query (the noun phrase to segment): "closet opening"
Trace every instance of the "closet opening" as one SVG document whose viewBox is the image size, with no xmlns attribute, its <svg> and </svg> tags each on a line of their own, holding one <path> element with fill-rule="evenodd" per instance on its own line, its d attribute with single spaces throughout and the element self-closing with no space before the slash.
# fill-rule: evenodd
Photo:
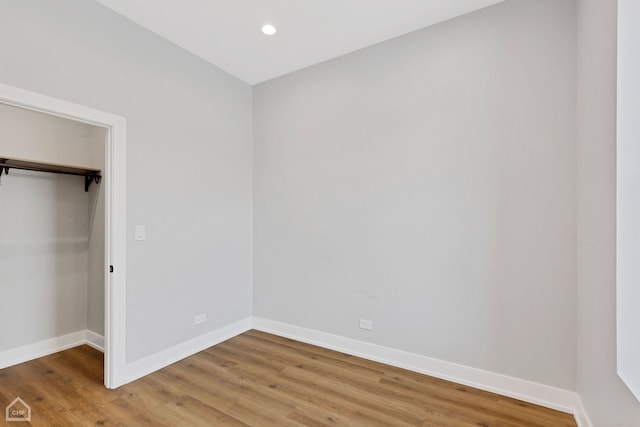
<svg viewBox="0 0 640 427">
<path fill-rule="evenodd" d="M 92 346 L 83 350 L 90 359 L 99 360 L 104 352 L 102 371 L 97 368 L 89 375 L 111 389 L 125 383 L 125 226 L 125 120 L 120 117 L 56 99 L 0 84 L 0 207 L 0 268 L 4 292 L 11 294 L 11 301 L 0 310 L 0 369 L 80 345 Z"/>
</svg>

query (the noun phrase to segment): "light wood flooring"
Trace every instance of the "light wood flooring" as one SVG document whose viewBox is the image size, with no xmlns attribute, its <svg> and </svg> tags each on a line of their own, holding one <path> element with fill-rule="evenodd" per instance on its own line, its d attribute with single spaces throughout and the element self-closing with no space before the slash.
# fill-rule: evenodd
<svg viewBox="0 0 640 427">
<path fill-rule="evenodd" d="M 452 427 L 479 426 L 513 427 L 518 426 L 577 426 L 571 415 L 449 382 L 256 331 L 249 331 L 116 390 L 106 390 L 102 383 L 103 358 L 101 353 L 87 346 L 82 346 L 5 369 L 0 371 L 0 426 L 4 421 L 4 407 L 19 395 L 32 407 L 32 422 L 9 422 L 11 427 L 38 426 L 248 426 L 262 427 L 313 426 L 448 426 Z"/>
</svg>

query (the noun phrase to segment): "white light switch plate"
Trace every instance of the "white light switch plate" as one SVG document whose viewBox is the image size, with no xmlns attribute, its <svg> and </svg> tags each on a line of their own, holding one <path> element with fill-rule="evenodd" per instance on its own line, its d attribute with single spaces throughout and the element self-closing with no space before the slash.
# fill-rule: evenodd
<svg viewBox="0 0 640 427">
<path fill-rule="evenodd" d="M 145 225 L 136 225 L 135 228 L 135 240 L 138 241 L 144 241 L 146 238 L 146 229 Z"/>
</svg>

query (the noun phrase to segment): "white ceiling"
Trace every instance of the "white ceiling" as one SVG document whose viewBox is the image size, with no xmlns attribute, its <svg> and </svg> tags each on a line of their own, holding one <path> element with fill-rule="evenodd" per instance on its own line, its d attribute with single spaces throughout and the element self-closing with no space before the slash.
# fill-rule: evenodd
<svg viewBox="0 0 640 427">
<path fill-rule="evenodd" d="M 503 1 L 499 0 L 96 0 L 100 3 L 250 84 L 256 84 L 288 73 L 425 27 Z M 272 23 L 279 30 L 275 36 L 265 36 L 259 29 L 266 23 Z"/>
</svg>

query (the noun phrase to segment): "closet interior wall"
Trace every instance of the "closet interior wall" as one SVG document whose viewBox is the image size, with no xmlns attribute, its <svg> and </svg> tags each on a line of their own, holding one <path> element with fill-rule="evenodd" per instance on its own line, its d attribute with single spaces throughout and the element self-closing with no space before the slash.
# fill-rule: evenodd
<svg viewBox="0 0 640 427">
<path fill-rule="evenodd" d="M 89 192 L 84 191 L 83 177 L 11 169 L 8 175 L 3 174 L 0 189 L 0 267 L 5 303 L 0 313 L 0 353 L 72 333 L 88 330 L 100 335 L 104 335 L 104 197 L 102 185 L 92 185 Z M 106 131 L 101 128 L 46 114 L 0 104 L 0 156 L 103 169 Z"/>
</svg>

